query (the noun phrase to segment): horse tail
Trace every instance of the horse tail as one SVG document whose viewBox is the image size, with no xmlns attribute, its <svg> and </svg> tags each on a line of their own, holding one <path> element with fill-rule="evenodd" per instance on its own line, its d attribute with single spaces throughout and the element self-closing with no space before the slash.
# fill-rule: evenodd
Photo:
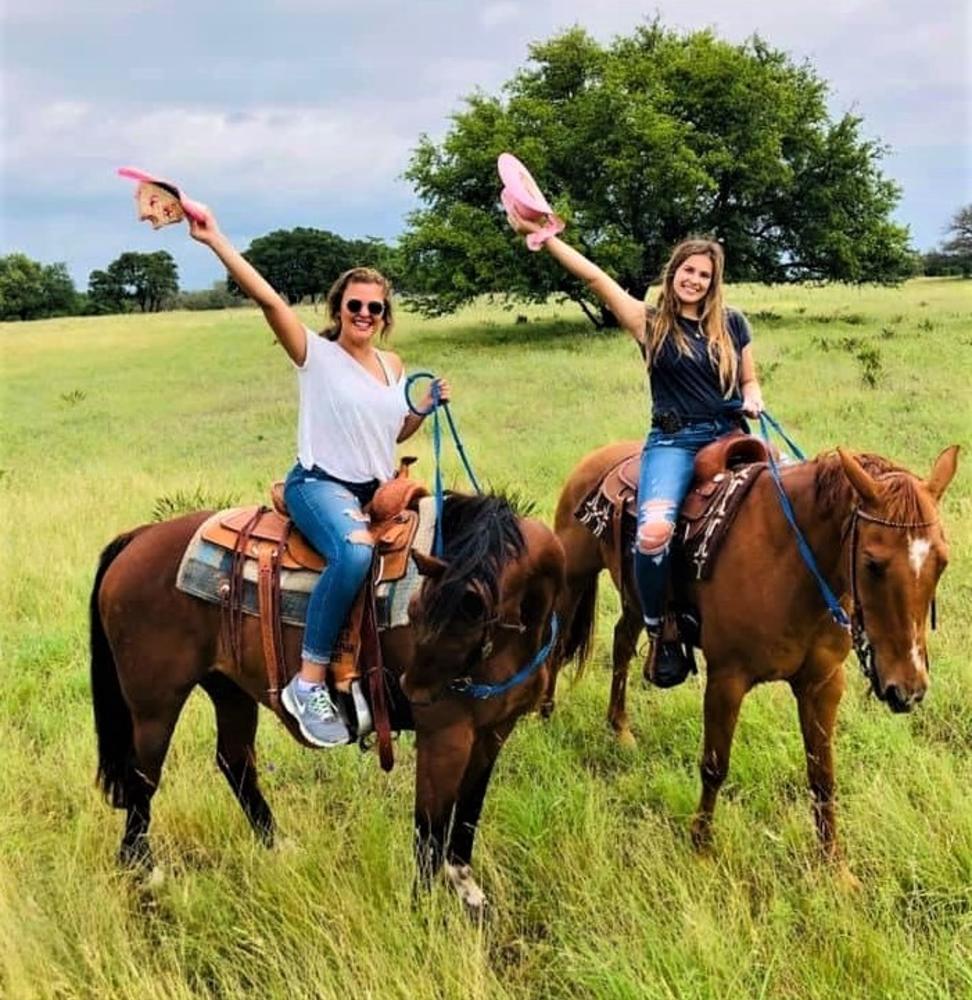
<svg viewBox="0 0 972 1000">
<path fill-rule="evenodd" d="M 122 693 L 114 657 L 101 617 L 98 600 L 103 577 L 112 563 L 139 532 L 135 531 L 120 535 L 107 545 L 101 554 L 89 603 L 90 621 L 90 671 L 95 727 L 98 745 L 98 763 L 96 781 L 114 808 L 126 808 L 128 779 L 133 765 L 134 749 L 132 716 Z"/>
<path fill-rule="evenodd" d="M 593 646 L 595 629 L 598 582 L 598 573 L 594 572 L 584 579 L 572 618 L 565 628 L 565 637 L 559 658 L 561 663 L 566 663 L 577 657 L 577 672 L 575 680 L 579 680 L 582 675 Z"/>
</svg>

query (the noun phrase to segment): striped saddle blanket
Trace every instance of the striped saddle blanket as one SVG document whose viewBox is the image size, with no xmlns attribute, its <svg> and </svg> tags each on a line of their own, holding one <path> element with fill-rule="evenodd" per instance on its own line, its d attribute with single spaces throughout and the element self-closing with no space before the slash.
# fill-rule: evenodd
<svg viewBox="0 0 972 1000">
<path fill-rule="evenodd" d="M 432 496 L 418 500 L 417 510 L 403 510 L 400 522 L 391 526 L 387 544 L 379 537 L 377 545 L 382 562 L 376 587 L 376 606 L 379 629 L 406 625 L 409 600 L 421 585 L 422 578 L 409 554 L 414 549 L 425 555 L 431 552 L 435 528 L 435 504 Z M 179 590 L 212 603 L 224 605 L 228 598 L 234 558 L 234 542 L 239 525 L 256 509 L 237 508 L 218 512 L 203 522 L 187 546 L 177 574 L 176 585 Z M 310 593 L 322 572 L 326 572 L 325 561 L 297 536 L 291 535 L 280 563 L 280 619 L 285 624 L 303 627 Z M 252 547 L 244 566 L 240 605 L 244 614 L 259 617 L 258 552 L 262 539 L 256 534 L 249 539 Z"/>
</svg>

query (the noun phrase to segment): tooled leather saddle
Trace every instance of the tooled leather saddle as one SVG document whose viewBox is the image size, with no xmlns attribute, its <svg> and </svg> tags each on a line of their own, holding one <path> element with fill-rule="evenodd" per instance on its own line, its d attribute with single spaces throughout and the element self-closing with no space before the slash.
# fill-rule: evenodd
<svg viewBox="0 0 972 1000">
<path fill-rule="evenodd" d="M 676 550 L 672 565 L 676 571 L 691 580 L 703 580 L 710 576 L 720 548 L 743 501 L 768 461 L 767 445 L 758 438 L 736 431 L 719 438 L 698 452 L 695 460 L 693 484 L 682 505 L 673 541 Z M 637 516 L 637 490 L 641 457 L 641 443 L 632 442 L 631 451 L 611 468 L 575 510 L 575 517 L 599 539 L 611 542 L 607 563 L 613 580 L 620 593 L 630 589 L 631 563 Z M 675 585 L 669 589 L 676 592 L 682 589 Z"/>
<path fill-rule="evenodd" d="M 201 539 L 232 553 L 232 566 L 223 595 L 225 641 L 235 667 L 239 668 L 242 652 L 243 589 L 247 563 L 256 565 L 259 622 L 271 706 L 281 718 L 280 693 L 287 680 L 280 609 L 280 574 L 282 569 L 322 572 L 327 562 L 309 543 L 292 522 L 284 502 L 282 481 L 271 487 L 272 507 L 257 505 L 220 511 L 200 528 Z M 376 584 L 396 581 L 404 577 L 419 524 L 418 500 L 429 492 L 422 484 L 409 478 L 408 469 L 414 458 L 405 458 L 395 478 L 381 485 L 364 511 L 370 518 L 360 526 L 371 536 L 374 553 L 373 571 L 358 595 L 341 632 L 330 672 L 336 686 L 367 673 L 383 767 L 386 747 L 390 765 L 390 741 L 381 730 L 382 706 L 373 702 L 383 699 L 382 670 L 374 591 Z"/>
</svg>

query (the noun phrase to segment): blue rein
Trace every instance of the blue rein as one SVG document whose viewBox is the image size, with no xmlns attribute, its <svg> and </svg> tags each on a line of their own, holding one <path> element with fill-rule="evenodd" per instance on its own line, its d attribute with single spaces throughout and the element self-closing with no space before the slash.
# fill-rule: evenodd
<svg viewBox="0 0 972 1000">
<path fill-rule="evenodd" d="M 405 398 L 410 411 L 415 415 L 425 417 L 431 413 L 433 420 L 433 446 L 435 470 L 434 479 L 434 494 L 436 506 L 436 521 L 433 554 L 440 559 L 445 548 L 442 533 L 444 494 L 441 469 L 441 454 L 442 432 L 439 414 L 440 408 L 445 414 L 447 423 L 457 450 L 474 489 L 478 495 L 482 492 L 465 452 L 463 444 L 447 402 L 441 401 L 439 389 L 431 372 L 417 372 L 407 378 L 405 386 Z M 432 396 L 432 406 L 426 410 L 419 410 L 411 401 L 410 390 L 415 381 L 425 378 L 432 380 L 431 392 Z"/>
<path fill-rule="evenodd" d="M 433 447 L 435 468 L 434 489 L 436 516 L 434 554 L 441 559 L 444 549 L 442 530 L 444 491 L 442 483 L 441 460 L 442 429 L 439 414 L 440 409 L 444 412 L 450 433 L 466 472 L 476 493 L 481 494 L 482 490 L 470 464 L 448 403 L 441 400 L 439 390 L 433 374 L 429 372 L 417 372 L 407 378 L 405 388 L 405 398 L 410 411 L 417 416 L 427 416 L 431 413 L 433 420 Z M 500 696 L 529 679 L 541 668 L 552 650 L 558 635 L 559 625 L 556 613 L 552 613 L 550 621 L 551 634 L 548 642 L 541 647 L 530 662 L 505 681 L 496 683 L 476 683 L 469 677 L 455 679 L 447 685 L 447 691 L 480 700 L 484 700 Z M 420 410 L 412 403 L 410 391 L 415 381 L 424 378 L 432 379 L 432 406 L 426 410 Z"/>
<path fill-rule="evenodd" d="M 765 410 L 759 414 L 760 431 L 769 451 L 769 470 L 777 490 L 784 515 L 793 530 L 801 557 L 815 579 L 821 594 L 835 623 L 843 628 L 851 630 L 850 618 L 841 606 L 818 568 L 811 549 L 797 523 L 792 504 L 783 486 L 778 464 L 773 456 L 769 430 L 771 427 L 785 441 L 794 457 L 801 461 L 805 460 L 803 453 L 782 429 L 778 422 Z"/>
<path fill-rule="evenodd" d="M 451 681 L 446 688 L 451 692 L 482 700 L 500 696 L 532 677 L 544 664 L 557 639 L 559 628 L 557 613 L 552 613 L 550 621 L 550 638 L 538 651 L 530 662 L 505 681 L 494 683 L 474 683 L 470 677 L 459 678 Z"/>
</svg>

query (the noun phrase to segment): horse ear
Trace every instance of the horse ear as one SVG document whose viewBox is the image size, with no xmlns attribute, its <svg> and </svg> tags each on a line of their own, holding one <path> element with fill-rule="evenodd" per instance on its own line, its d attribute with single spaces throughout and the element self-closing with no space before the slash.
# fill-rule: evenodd
<svg viewBox="0 0 972 1000">
<path fill-rule="evenodd" d="M 433 579 L 439 579 L 448 567 L 447 563 L 431 555 L 426 555 L 418 551 L 413 549 L 411 555 L 420 575 Z"/>
<path fill-rule="evenodd" d="M 851 453 L 839 447 L 837 449 L 844 471 L 852 486 L 862 499 L 867 502 L 876 502 L 879 495 L 879 489 L 873 478 L 869 475 Z"/>
<path fill-rule="evenodd" d="M 926 485 L 929 491 L 937 501 L 941 498 L 954 476 L 957 469 L 957 461 L 959 450 L 959 445 L 951 445 L 943 450 L 936 460 Z"/>
</svg>

